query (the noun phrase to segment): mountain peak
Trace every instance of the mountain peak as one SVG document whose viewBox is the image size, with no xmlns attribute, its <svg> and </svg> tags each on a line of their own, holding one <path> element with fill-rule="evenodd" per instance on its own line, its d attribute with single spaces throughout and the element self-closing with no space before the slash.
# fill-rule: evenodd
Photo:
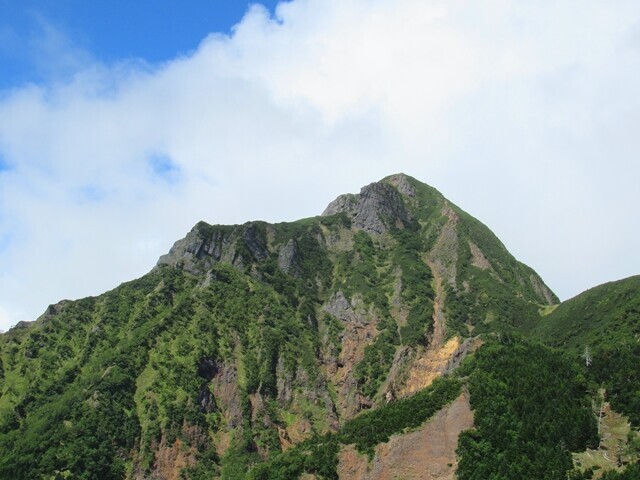
<svg viewBox="0 0 640 480">
<path fill-rule="evenodd" d="M 354 227 L 375 235 L 379 235 L 394 227 L 404 228 L 414 221 L 410 212 L 406 207 L 403 197 L 415 197 L 416 191 L 410 182 L 411 177 L 401 173 L 386 177 L 380 181 L 372 183 L 362 188 L 359 194 L 344 194 L 339 196 L 327 206 L 322 215 L 327 216 L 344 213 L 350 218 Z"/>
<path fill-rule="evenodd" d="M 410 181 L 416 182 L 418 181 L 409 176 L 403 173 L 399 173 L 384 178 L 381 181 L 389 184 L 393 186 L 402 194 L 409 197 L 413 197 L 417 194 L 415 188 L 411 185 Z"/>
<path fill-rule="evenodd" d="M 300 249 L 296 243 L 311 240 L 290 236 L 294 233 L 316 225 L 310 245 L 321 250 L 324 256 L 335 249 L 353 248 L 353 236 L 361 232 L 369 235 L 378 247 L 398 245 L 398 236 L 413 239 L 412 249 L 418 248 L 434 274 L 454 290 L 453 294 L 464 296 L 471 290 L 474 297 L 483 289 L 482 283 L 502 285 L 498 289 L 504 289 L 507 284 L 529 302 L 549 304 L 557 302 L 557 298 L 534 271 L 518 262 L 488 228 L 446 199 L 438 190 L 403 173 L 397 173 L 365 186 L 356 194 L 348 193 L 339 196 L 329 204 L 320 217 L 287 224 L 270 225 L 263 222 L 250 222 L 243 225 L 210 225 L 204 222 L 198 223 L 185 238 L 176 242 L 168 254 L 159 258 L 158 265 L 178 266 L 194 274 L 206 273 L 215 263 L 229 264 L 243 271 L 268 264 L 274 255 L 278 257 L 278 268 L 288 274 L 294 272 L 288 266 L 293 259 L 304 256 L 304 248 Z M 488 275 L 491 279 L 479 280 Z"/>
</svg>

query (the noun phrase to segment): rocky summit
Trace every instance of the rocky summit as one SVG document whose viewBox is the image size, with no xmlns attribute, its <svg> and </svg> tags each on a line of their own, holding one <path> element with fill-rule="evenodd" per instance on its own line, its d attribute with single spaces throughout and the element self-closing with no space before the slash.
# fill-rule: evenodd
<svg viewBox="0 0 640 480">
<path fill-rule="evenodd" d="M 99 296 L 52 305 L 36 322 L 21 324 L 0 337 L 0 478 L 23 479 L 252 479 L 299 478 L 388 479 L 587 478 L 607 472 L 602 478 L 634 478 L 640 444 L 637 431 L 638 376 L 630 373 L 640 351 L 628 337 L 638 323 L 637 290 L 628 287 L 613 300 L 628 316 L 608 324 L 625 335 L 582 336 L 561 346 L 554 318 L 567 325 L 581 320 L 585 310 L 557 305 L 559 300 L 532 269 L 516 260 L 486 226 L 456 206 L 431 187 L 398 173 L 333 200 L 320 216 L 279 224 L 257 222 L 228 226 L 199 223 L 164 256 L 148 274 Z M 628 423 L 614 462 L 586 463 L 602 446 L 602 434 L 609 418 Z M 614 359 L 621 375 L 607 380 L 603 373 L 618 343 L 625 341 L 629 349 Z M 598 322 L 586 318 L 579 327 L 586 333 Z M 584 347 L 597 365 L 583 363 Z M 598 303 L 597 292 L 579 305 Z"/>
</svg>

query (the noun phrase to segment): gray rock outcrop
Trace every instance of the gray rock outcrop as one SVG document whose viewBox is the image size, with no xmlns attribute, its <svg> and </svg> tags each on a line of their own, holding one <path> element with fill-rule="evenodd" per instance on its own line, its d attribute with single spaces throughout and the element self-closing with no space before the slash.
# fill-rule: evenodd
<svg viewBox="0 0 640 480">
<path fill-rule="evenodd" d="M 406 207 L 401 193 L 389 183 L 376 182 L 362 188 L 360 194 L 351 194 L 341 195 L 328 205 L 322 215 L 326 216 L 341 213 L 346 213 L 352 221 L 352 226 L 365 231 L 370 234 L 379 235 L 394 227 L 403 228 L 410 224 L 412 220 L 411 216 Z"/>
</svg>

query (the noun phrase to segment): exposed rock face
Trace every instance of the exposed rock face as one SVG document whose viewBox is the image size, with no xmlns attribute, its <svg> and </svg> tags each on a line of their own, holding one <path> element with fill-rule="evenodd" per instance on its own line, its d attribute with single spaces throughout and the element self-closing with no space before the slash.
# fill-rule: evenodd
<svg viewBox="0 0 640 480">
<path fill-rule="evenodd" d="M 457 229 L 459 218 L 457 214 L 446 202 L 440 214 L 448 219 L 442 228 L 435 244 L 428 256 L 432 270 L 451 286 L 456 286 L 458 251 L 459 239 Z"/>
<path fill-rule="evenodd" d="M 203 383 L 200 387 L 197 400 L 201 413 L 211 413 L 217 410 L 217 406 L 213 395 L 209 388 L 208 383 Z"/>
<path fill-rule="evenodd" d="M 161 256 L 157 262 L 158 266 L 163 265 L 178 266 L 195 275 L 201 274 L 210 269 L 213 264 L 218 262 L 231 264 L 237 267 L 244 267 L 246 262 L 258 262 L 263 261 L 270 255 L 266 231 L 258 227 L 259 223 L 250 223 L 236 227 L 213 226 L 200 222 L 189 232 L 185 238 L 175 242 L 168 254 Z"/>
<path fill-rule="evenodd" d="M 267 258 L 269 254 L 267 246 L 267 241 L 264 234 L 260 232 L 255 224 L 249 224 L 247 228 L 244 230 L 243 237 L 244 243 L 255 261 L 261 261 Z"/>
<path fill-rule="evenodd" d="M 297 273 L 298 263 L 297 263 L 299 252 L 296 243 L 292 238 L 287 243 L 280 248 L 278 255 L 278 267 L 285 273 L 296 275 Z"/>
<path fill-rule="evenodd" d="M 491 264 L 484 254 L 476 244 L 469 239 L 468 243 L 472 256 L 472 265 L 484 270 L 489 270 L 493 272 L 493 268 Z"/>
<path fill-rule="evenodd" d="M 173 245 L 168 254 L 161 256 L 158 261 L 158 265 L 180 266 L 191 273 L 197 274 L 202 272 L 200 259 L 204 262 L 205 269 L 211 266 L 212 263 L 220 261 L 224 256 L 229 257 L 234 257 L 233 253 L 229 251 L 231 246 L 229 240 L 222 231 L 215 230 L 207 237 L 204 231 L 204 224 L 201 222 L 194 227 L 187 235 L 184 239 L 179 240 Z"/>
<path fill-rule="evenodd" d="M 416 196 L 416 191 L 414 187 L 410 184 L 408 179 L 406 175 L 402 174 L 395 174 L 386 178 L 386 182 L 397 188 L 400 193 L 408 197 L 412 198 Z"/>
<path fill-rule="evenodd" d="M 534 274 L 529 274 L 529 280 L 534 289 L 542 299 L 543 297 L 547 304 L 552 305 L 558 303 L 558 300 L 554 293 L 550 290 L 538 276 Z"/>
<path fill-rule="evenodd" d="M 55 304 L 49 305 L 45 312 L 38 318 L 38 321 L 46 322 L 46 321 L 55 316 L 60 314 L 72 301 L 67 300 L 63 300 Z M 26 326 L 33 322 L 25 322 L 23 321 L 18 323 L 17 327 Z"/>
<path fill-rule="evenodd" d="M 376 326 L 378 321 L 367 312 L 362 310 L 363 305 L 356 303 L 355 307 L 347 300 L 342 291 L 338 291 L 323 307 L 326 312 L 332 315 L 343 324 L 343 330 L 340 336 L 341 349 L 338 358 L 333 357 L 325 358 L 328 375 L 337 388 L 337 396 L 336 407 L 341 417 L 350 418 L 364 406 L 371 407 L 370 400 L 358 393 L 357 381 L 354 376 L 354 369 L 363 358 L 365 348 L 374 341 L 378 333 Z"/>
<path fill-rule="evenodd" d="M 353 226 L 369 233 L 379 235 L 387 231 L 392 227 L 403 227 L 408 225 L 412 219 L 406 208 L 400 192 L 391 185 L 384 183 L 374 183 L 362 188 L 361 193 L 356 195 L 350 194 L 342 195 L 328 205 L 323 214 L 325 216 L 340 213 L 345 213 L 351 218 Z M 405 190 L 409 189 L 411 185 L 405 185 Z"/>
<path fill-rule="evenodd" d="M 292 399 L 293 393 L 293 383 L 294 379 L 292 374 L 286 370 L 283 359 L 281 356 L 278 361 L 276 373 L 277 381 L 277 400 L 283 405 L 289 405 Z"/>
<path fill-rule="evenodd" d="M 328 313 L 347 324 L 358 323 L 361 325 L 364 323 L 363 319 L 358 318 L 351 304 L 342 291 L 339 291 L 334 294 L 324 306 L 323 309 Z"/>
<path fill-rule="evenodd" d="M 223 413 L 223 417 L 226 430 L 230 430 L 241 425 L 243 417 L 242 414 L 242 407 L 240 391 L 238 381 L 238 375 L 237 371 L 233 365 L 223 364 L 217 374 L 212 380 L 212 387 L 217 399 L 220 409 Z"/>
</svg>

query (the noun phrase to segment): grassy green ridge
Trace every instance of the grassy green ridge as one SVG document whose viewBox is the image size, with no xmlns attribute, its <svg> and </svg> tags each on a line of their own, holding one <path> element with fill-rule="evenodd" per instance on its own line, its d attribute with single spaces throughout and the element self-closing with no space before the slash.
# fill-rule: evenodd
<svg viewBox="0 0 640 480">
<path fill-rule="evenodd" d="M 541 319 L 531 333 L 535 337 L 548 344 L 564 348 L 575 348 L 582 349 L 586 346 L 596 347 L 614 343 L 637 342 L 640 337 L 640 275 L 621 280 L 607 283 L 588 290 L 562 303 L 551 313 Z"/>
</svg>

